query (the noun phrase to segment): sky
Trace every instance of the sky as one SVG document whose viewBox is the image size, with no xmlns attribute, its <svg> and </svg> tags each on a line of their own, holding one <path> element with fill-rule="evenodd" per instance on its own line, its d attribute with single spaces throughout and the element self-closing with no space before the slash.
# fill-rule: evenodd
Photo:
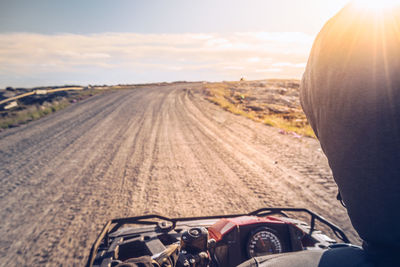
<svg viewBox="0 0 400 267">
<path fill-rule="evenodd" d="M 7 86 L 18 87 L 27 87 L 72 84 L 120 84 L 171 81 L 198 81 L 202 80 L 213 81 L 248 79 L 286 78 L 301 78 L 314 38 L 327 20 L 343 7 L 348 0 L 209 0 L 73 0 L 66 1 L 56 0 L 0 0 L 0 89 Z"/>
</svg>

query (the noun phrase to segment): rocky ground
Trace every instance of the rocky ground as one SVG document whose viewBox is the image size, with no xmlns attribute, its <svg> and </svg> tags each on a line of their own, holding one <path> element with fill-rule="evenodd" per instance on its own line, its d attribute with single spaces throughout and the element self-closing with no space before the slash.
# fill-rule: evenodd
<svg viewBox="0 0 400 267">
<path fill-rule="evenodd" d="M 300 105 L 299 94 L 300 80 L 261 80 L 257 81 L 223 82 L 221 83 L 205 83 L 201 91 L 207 100 L 220 106 L 224 109 L 233 113 L 247 117 L 255 121 L 279 128 L 285 131 L 290 132 L 309 137 L 315 137 L 313 130 L 312 130 Z"/>
</svg>

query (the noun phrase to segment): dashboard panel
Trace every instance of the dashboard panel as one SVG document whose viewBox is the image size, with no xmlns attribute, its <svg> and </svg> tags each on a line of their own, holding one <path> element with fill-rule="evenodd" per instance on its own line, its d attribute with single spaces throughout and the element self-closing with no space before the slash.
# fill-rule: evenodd
<svg viewBox="0 0 400 267">
<path fill-rule="evenodd" d="M 304 233 L 294 225 L 279 220 L 267 218 L 262 218 L 242 217 L 238 219 L 231 219 L 221 220 L 209 228 L 210 237 L 216 239 L 217 245 L 215 254 L 218 261 L 221 266 L 235 266 L 253 257 L 303 250 L 301 240 Z"/>
</svg>

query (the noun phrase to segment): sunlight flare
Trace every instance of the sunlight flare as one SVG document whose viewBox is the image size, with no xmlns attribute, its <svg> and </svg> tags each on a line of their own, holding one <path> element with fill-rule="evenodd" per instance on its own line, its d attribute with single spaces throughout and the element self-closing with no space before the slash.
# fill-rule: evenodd
<svg viewBox="0 0 400 267">
<path fill-rule="evenodd" d="M 354 3 L 357 7 L 370 10 L 377 11 L 383 11 L 381 10 L 386 9 L 396 6 L 394 5 L 399 5 L 399 1 L 397 0 L 355 0 Z"/>
</svg>

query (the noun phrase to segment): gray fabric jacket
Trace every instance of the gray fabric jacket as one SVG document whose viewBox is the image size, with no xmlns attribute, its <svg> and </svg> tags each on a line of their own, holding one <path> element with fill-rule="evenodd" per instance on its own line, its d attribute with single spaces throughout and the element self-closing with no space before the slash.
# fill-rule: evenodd
<svg viewBox="0 0 400 267">
<path fill-rule="evenodd" d="M 316 134 L 327 157 L 353 225 L 367 245 L 367 251 L 381 255 L 400 250 L 400 97 L 400 3 L 397 7 L 380 14 L 354 8 L 352 5 L 347 6 L 328 22 L 319 34 L 313 46 L 301 85 L 301 103 L 309 121 Z"/>
</svg>

